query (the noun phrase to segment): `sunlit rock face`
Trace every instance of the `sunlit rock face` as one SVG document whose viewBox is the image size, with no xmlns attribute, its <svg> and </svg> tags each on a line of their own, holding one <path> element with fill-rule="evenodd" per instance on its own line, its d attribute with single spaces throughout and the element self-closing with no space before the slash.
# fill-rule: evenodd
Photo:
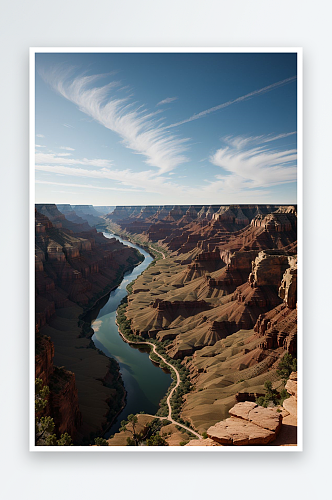
<svg viewBox="0 0 332 500">
<path fill-rule="evenodd" d="M 152 221 L 148 229 L 143 233 L 147 239 L 162 245 L 168 255 L 146 270 L 134 283 L 126 313 L 135 333 L 166 342 L 167 354 L 187 367 L 194 389 L 185 395 L 181 416 L 201 432 L 229 417 L 228 411 L 238 402 L 244 402 L 248 396 L 252 400 L 265 393 L 264 384 L 267 380 L 278 380 L 277 365 L 286 352 L 297 355 L 296 265 L 297 240 L 296 223 L 296 207 L 269 205 L 218 205 L 193 207 L 173 206 L 165 220 Z"/>
<path fill-rule="evenodd" d="M 296 307 L 297 299 L 297 256 L 289 257 L 289 266 L 284 273 L 282 281 L 279 290 L 279 295 L 283 300 L 286 305 L 291 309 L 293 309 Z"/>
</svg>

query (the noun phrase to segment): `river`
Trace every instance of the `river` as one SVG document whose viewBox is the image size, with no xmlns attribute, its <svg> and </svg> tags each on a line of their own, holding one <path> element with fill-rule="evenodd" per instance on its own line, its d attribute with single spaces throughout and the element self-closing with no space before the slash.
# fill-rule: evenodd
<svg viewBox="0 0 332 500">
<path fill-rule="evenodd" d="M 96 319 L 92 322 L 91 326 L 94 331 L 92 339 L 96 347 L 103 351 L 107 356 L 115 358 L 119 362 L 121 374 L 127 394 L 126 405 L 115 422 L 105 435 L 106 438 L 118 431 L 121 423 L 129 414 L 143 412 L 155 415 L 159 407 L 159 402 L 164 396 L 172 381 L 170 374 L 157 367 L 149 358 L 148 349 L 132 347 L 122 340 L 115 322 L 117 309 L 121 301 L 127 294 L 126 286 L 141 274 L 154 259 L 142 248 L 113 234 L 103 232 L 105 237 L 110 238 L 114 237 L 124 244 L 138 249 L 144 257 L 144 261 L 131 271 L 126 273 L 120 285 L 111 293 L 107 302 L 101 309 Z"/>
</svg>

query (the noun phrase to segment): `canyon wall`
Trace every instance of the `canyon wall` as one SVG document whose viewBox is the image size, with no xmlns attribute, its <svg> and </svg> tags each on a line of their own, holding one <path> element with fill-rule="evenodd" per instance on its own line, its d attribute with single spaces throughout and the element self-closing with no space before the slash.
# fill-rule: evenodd
<svg viewBox="0 0 332 500">
<path fill-rule="evenodd" d="M 93 331 L 84 319 L 83 313 L 120 282 L 124 273 L 140 262 L 141 257 L 135 249 L 125 246 L 114 238 L 106 238 L 94 228 L 90 227 L 86 220 L 73 215 L 71 222 L 55 205 L 36 205 L 35 223 L 36 227 L 35 247 L 36 315 L 36 377 L 42 378 L 45 384 L 50 385 L 49 410 L 55 420 L 57 433 L 67 432 L 78 442 L 89 441 L 91 435 L 100 435 L 121 407 L 123 403 L 125 392 L 116 361 L 105 356 L 95 348 L 90 339 Z"/>
</svg>

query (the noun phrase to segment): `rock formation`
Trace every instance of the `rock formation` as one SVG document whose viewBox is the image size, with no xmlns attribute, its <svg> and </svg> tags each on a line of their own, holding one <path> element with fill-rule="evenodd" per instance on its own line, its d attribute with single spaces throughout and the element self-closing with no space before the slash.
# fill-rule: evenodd
<svg viewBox="0 0 332 500">
<path fill-rule="evenodd" d="M 284 386 L 277 371 L 280 360 L 286 352 L 297 357 L 297 215 L 295 206 L 259 205 L 177 205 L 171 206 L 117 207 L 103 219 L 116 231 L 139 236 L 147 245 L 153 242 L 168 250 L 168 257 L 159 260 L 145 270 L 133 284 L 126 311 L 133 333 L 160 341 L 169 357 L 187 368 L 193 388 L 183 398 L 181 417 L 201 433 L 207 431 L 209 437 L 204 440 L 206 446 L 274 443 L 279 432 L 282 416 L 289 419 L 294 407 L 294 399 L 289 398 L 280 414 L 276 409 L 256 407 L 255 399 L 265 393 L 264 384 L 269 380 L 278 391 Z M 107 240 L 94 229 L 86 226 L 87 216 L 96 217 L 89 208 L 62 207 L 70 221 L 54 206 L 42 205 L 36 216 L 36 321 L 55 344 L 55 363 L 75 373 L 84 431 L 93 430 L 105 424 L 105 405 L 89 420 L 92 409 L 87 405 L 93 391 L 105 390 L 105 380 L 116 383 L 118 372 L 105 362 L 89 364 L 80 347 L 88 347 L 89 331 L 82 337 L 81 327 L 71 324 L 70 342 L 75 362 L 66 364 L 63 349 L 63 324 L 69 329 L 67 308 L 75 308 L 76 317 L 111 283 L 116 282 L 125 268 L 137 258 L 112 239 Z M 79 377 L 74 368 L 78 363 L 77 356 L 82 357 L 81 363 L 93 373 L 94 385 L 89 392 L 83 393 L 82 370 Z M 49 354 L 40 365 L 41 372 L 48 373 Z M 293 380 L 287 383 L 287 390 L 295 392 Z M 106 391 L 102 393 L 103 402 L 107 400 Z"/>
<path fill-rule="evenodd" d="M 54 351 L 54 345 L 49 337 L 40 336 L 37 328 L 36 343 L 35 370 L 35 377 L 42 379 L 44 385 L 49 386 L 50 392 L 46 413 L 52 416 L 55 424 L 55 431 L 59 438 L 62 433 L 67 432 L 72 438 L 75 441 L 79 429 L 82 423 L 82 416 L 79 408 L 78 399 L 78 395 L 75 380 L 75 374 L 63 368 L 55 367 L 53 363 Z"/>
<path fill-rule="evenodd" d="M 285 387 L 287 391 L 290 395 L 290 397 L 284 400 L 283 405 L 285 409 L 289 414 L 297 419 L 297 372 L 292 372 L 287 382 Z"/>
<path fill-rule="evenodd" d="M 282 415 L 274 408 L 264 408 L 253 402 L 244 402 L 237 404 L 228 411 L 231 417 L 212 426 L 207 431 L 208 437 L 219 444 L 226 445 L 234 445 L 238 446 L 251 445 L 265 445 L 275 440 L 280 430 L 282 423 Z"/>
<path fill-rule="evenodd" d="M 146 336 L 152 336 L 164 344 L 167 354 L 175 360 L 180 360 L 190 372 L 190 380 L 194 387 L 184 398 L 181 416 L 201 432 L 228 417 L 228 411 L 238 402 L 255 399 L 265 393 L 264 382 L 271 381 L 278 387 L 282 383 L 277 373 L 278 363 L 286 351 L 296 357 L 296 237 L 296 207 L 254 205 L 234 205 L 230 206 L 174 207 L 164 220 L 152 221 L 148 230 L 140 234 L 148 240 L 155 240 L 173 253 L 146 270 L 135 282 L 128 303 L 126 313 L 135 334 Z M 259 432 L 267 436 L 267 429 Z"/>
</svg>

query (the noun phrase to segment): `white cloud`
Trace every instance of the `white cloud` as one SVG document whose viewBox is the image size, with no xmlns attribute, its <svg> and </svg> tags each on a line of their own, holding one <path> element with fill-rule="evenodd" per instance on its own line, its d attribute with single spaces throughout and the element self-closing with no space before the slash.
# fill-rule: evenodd
<svg viewBox="0 0 332 500">
<path fill-rule="evenodd" d="M 88 184 L 65 183 L 48 181 L 36 180 L 36 184 L 56 185 L 60 186 L 71 187 L 76 187 L 92 189 L 106 190 L 119 191 L 125 191 L 125 192 L 129 191 L 136 192 L 140 190 L 135 189 L 123 188 L 119 187 L 115 187 L 99 186 Z M 66 192 L 67 194 L 67 191 L 63 191 Z"/>
<path fill-rule="evenodd" d="M 67 128 L 73 128 L 71 129 L 75 128 L 71 125 L 65 123 L 65 124 L 62 125 Z"/>
<path fill-rule="evenodd" d="M 70 147 L 68 147 L 60 146 L 59 150 L 60 149 L 70 151 L 75 151 L 75 149 Z"/>
<path fill-rule="evenodd" d="M 85 158 L 81 159 L 67 158 L 70 153 L 59 153 L 61 154 L 36 152 L 35 161 L 36 165 L 47 164 L 73 165 L 81 165 L 97 167 L 111 167 L 113 163 L 109 160 L 103 159 L 94 159 L 90 160 Z"/>
<path fill-rule="evenodd" d="M 40 138 L 44 138 L 45 136 L 41 134 L 36 134 L 36 137 Z"/>
<path fill-rule="evenodd" d="M 166 98 L 156 104 L 156 106 L 167 104 L 171 103 L 178 99 L 177 97 L 170 97 Z"/>
<path fill-rule="evenodd" d="M 54 193 L 69 194 L 73 194 L 77 195 L 78 193 L 78 192 L 63 190 L 53 190 L 50 192 Z"/>
<path fill-rule="evenodd" d="M 297 132 L 296 131 L 292 131 L 294 132 L 285 133 L 274 136 L 271 134 L 265 137 L 262 141 L 264 143 L 270 142 L 272 141 L 281 139 L 286 138 L 293 135 L 297 134 Z"/>
<path fill-rule="evenodd" d="M 253 136 L 249 136 L 245 137 L 241 136 L 226 136 L 221 139 L 223 142 L 234 148 L 239 149 L 243 149 L 250 145 L 256 145 L 263 144 L 278 140 L 283 139 L 296 134 L 298 132 L 294 131 L 293 132 L 285 133 L 277 135 L 269 134 L 270 135 Z"/>
<path fill-rule="evenodd" d="M 150 113 L 145 108 L 130 100 L 130 97 L 120 98 L 110 94 L 119 83 L 113 82 L 100 87 L 91 86 L 101 77 L 99 75 L 89 76 L 83 76 L 72 78 L 69 71 L 65 72 L 58 68 L 41 76 L 61 95 L 78 106 L 81 111 L 120 136 L 125 146 L 136 153 L 145 156 L 145 161 L 149 166 L 158 168 L 160 173 L 169 172 L 189 159 L 183 154 L 187 150 L 189 139 L 181 138 L 171 134 L 162 127 L 161 120 L 158 116 L 159 112 Z"/>
<path fill-rule="evenodd" d="M 296 76 L 293 76 L 260 89 L 251 92 L 247 94 L 208 109 L 201 112 L 193 115 L 187 119 L 181 121 L 170 125 L 165 128 L 170 128 L 174 127 L 196 120 L 205 116 L 211 113 L 227 107 L 233 104 L 241 102 L 249 99 L 255 96 L 258 96 L 294 81 L 296 78 Z"/>
<path fill-rule="evenodd" d="M 212 203 L 212 199 L 216 201 L 222 196 L 225 203 L 237 202 L 240 195 L 242 202 L 267 202 L 269 193 L 266 188 L 282 184 L 296 180 L 296 150 L 292 149 L 284 151 L 269 149 L 266 145 L 262 145 L 248 148 L 248 144 L 257 141 L 257 137 L 246 138 L 240 137 L 225 137 L 227 146 L 219 149 L 210 157 L 210 162 L 222 169 L 220 173 L 202 182 L 199 187 L 191 187 L 180 184 L 186 176 L 180 176 L 171 180 L 167 175 L 161 175 L 152 170 L 137 171 L 116 169 L 109 160 L 101 159 L 76 159 L 58 155 L 54 153 L 36 153 L 36 171 L 59 176 L 68 176 L 105 181 L 105 187 L 93 186 L 94 189 L 109 189 L 117 191 L 136 191 L 164 195 L 172 192 L 172 196 L 181 198 L 185 202 L 193 198 Z M 260 141 L 265 143 L 280 136 L 259 136 Z M 120 186 L 110 187 L 106 186 L 109 181 L 116 181 Z M 75 184 L 75 186 L 86 187 L 86 185 Z"/>
<path fill-rule="evenodd" d="M 36 144 L 35 147 L 41 148 L 45 148 L 47 146 Z"/>
<path fill-rule="evenodd" d="M 166 177 L 162 176 L 154 176 L 152 170 L 137 172 L 128 169 L 126 170 L 119 170 L 104 168 L 97 170 L 89 170 L 82 168 L 76 168 L 63 165 L 36 165 L 36 171 L 39 171 L 83 178 L 90 178 L 108 180 L 115 180 L 126 186 L 137 188 L 143 191 L 162 194 L 164 195 L 167 190 L 180 194 L 183 192 L 182 188 L 175 183 L 168 181 Z"/>
<path fill-rule="evenodd" d="M 282 151 L 270 149 L 264 146 L 251 148 L 247 150 L 241 149 L 247 144 L 244 140 L 241 145 L 240 138 L 233 147 L 229 146 L 217 150 L 210 158 L 211 163 L 222 168 L 225 172 L 216 176 L 219 186 L 225 189 L 235 190 L 265 188 L 296 181 L 297 175 L 296 159 L 297 159 L 296 149 L 291 149 Z"/>
</svg>

